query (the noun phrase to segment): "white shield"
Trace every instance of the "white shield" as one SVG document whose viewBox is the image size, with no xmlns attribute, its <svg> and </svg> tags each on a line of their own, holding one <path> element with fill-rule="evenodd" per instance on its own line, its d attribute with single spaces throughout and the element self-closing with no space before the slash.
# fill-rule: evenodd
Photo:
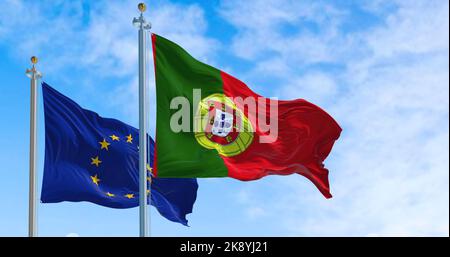
<svg viewBox="0 0 450 257">
<path fill-rule="evenodd" d="M 213 134 L 220 137 L 225 137 L 232 131 L 233 123 L 233 115 L 229 113 L 216 109 L 214 123 L 212 127 L 212 134 Z"/>
</svg>

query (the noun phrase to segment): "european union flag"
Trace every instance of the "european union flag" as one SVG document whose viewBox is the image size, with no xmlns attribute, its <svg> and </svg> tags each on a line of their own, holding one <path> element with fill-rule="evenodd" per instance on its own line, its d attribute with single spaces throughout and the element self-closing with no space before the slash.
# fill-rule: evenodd
<svg viewBox="0 0 450 257">
<path fill-rule="evenodd" d="M 86 201 L 112 208 L 131 208 L 139 205 L 139 177 L 138 164 L 139 138 L 137 129 L 115 119 L 102 118 L 96 113 L 82 108 L 76 103 L 49 86 L 42 82 L 45 118 L 45 158 L 41 202 L 46 203 L 53 203 L 65 201 L 79 202 Z M 196 197 L 198 186 L 196 179 L 155 178 L 149 180 L 151 187 L 151 204 L 156 207 L 161 215 L 172 221 L 187 225 L 186 214 L 191 214 Z M 148 148 L 150 164 L 146 167 L 150 175 L 153 158 L 154 141 L 149 137 Z"/>
</svg>

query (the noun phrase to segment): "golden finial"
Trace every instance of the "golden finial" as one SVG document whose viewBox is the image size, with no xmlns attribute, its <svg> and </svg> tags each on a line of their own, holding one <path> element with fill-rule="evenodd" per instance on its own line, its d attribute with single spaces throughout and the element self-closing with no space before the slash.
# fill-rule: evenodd
<svg viewBox="0 0 450 257">
<path fill-rule="evenodd" d="M 139 11 L 142 13 L 146 11 L 146 5 L 143 3 L 139 3 L 138 6 Z"/>
<path fill-rule="evenodd" d="M 31 59 L 31 61 L 33 65 L 37 63 L 38 62 L 38 58 L 36 56 L 32 56 Z"/>
</svg>

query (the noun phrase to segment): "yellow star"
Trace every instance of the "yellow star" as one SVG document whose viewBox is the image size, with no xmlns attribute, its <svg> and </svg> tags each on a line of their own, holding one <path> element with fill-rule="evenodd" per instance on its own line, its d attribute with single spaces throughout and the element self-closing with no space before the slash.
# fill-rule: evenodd
<svg viewBox="0 0 450 257">
<path fill-rule="evenodd" d="M 99 157 L 97 156 L 95 158 L 91 158 L 92 161 L 91 164 L 96 165 L 98 168 L 99 164 L 103 161 L 99 160 Z"/>
<path fill-rule="evenodd" d="M 119 141 L 119 137 L 113 134 L 113 135 L 110 136 L 110 138 L 114 141 Z"/>
<path fill-rule="evenodd" d="M 147 181 L 151 183 L 152 180 L 150 176 L 147 176 Z"/>
<path fill-rule="evenodd" d="M 130 134 L 126 137 L 127 139 L 127 141 L 125 142 L 132 143 L 132 141 L 133 139 L 131 134 Z"/>
<path fill-rule="evenodd" d="M 99 142 L 100 145 L 101 143 L 101 149 L 105 149 L 108 150 L 108 145 L 109 147 L 110 143 L 108 143 L 104 138 L 102 142 Z"/>
<path fill-rule="evenodd" d="M 147 164 L 146 167 L 147 171 L 152 172 L 152 167 L 149 166 L 151 165 Z"/>
<path fill-rule="evenodd" d="M 94 176 L 90 176 L 91 179 L 93 183 L 97 185 L 97 187 L 100 181 L 102 181 L 98 178 L 97 174 Z"/>
<path fill-rule="evenodd" d="M 148 189 L 146 191 L 148 195 L 150 192 L 150 190 Z"/>
<path fill-rule="evenodd" d="M 106 195 L 110 197 L 114 197 L 116 195 L 109 192 L 107 192 Z"/>
<path fill-rule="evenodd" d="M 130 199 L 134 198 L 134 194 L 125 194 L 124 196 L 129 199 Z"/>
</svg>

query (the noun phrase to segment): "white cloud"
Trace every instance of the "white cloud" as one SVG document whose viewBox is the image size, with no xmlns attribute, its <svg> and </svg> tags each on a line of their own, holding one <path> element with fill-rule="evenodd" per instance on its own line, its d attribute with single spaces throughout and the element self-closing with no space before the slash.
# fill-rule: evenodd
<svg viewBox="0 0 450 257">
<path fill-rule="evenodd" d="M 82 14 L 83 16 L 82 4 L 79 2 L 55 1 L 50 4 L 45 4 L 34 1 L 6 0 L 2 5 L 2 12 L 0 12 L 0 42 L 12 46 L 10 49 L 13 55 L 20 59 L 29 60 L 29 56 L 36 55 L 40 57 L 40 63 L 46 66 L 49 73 L 57 70 L 76 61 L 76 57 L 83 48 L 83 44 L 71 44 L 70 41 L 83 42 L 78 39 L 76 32 L 82 24 Z M 56 15 L 48 15 L 53 7 L 58 7 L 62 10 Z"/>
<path fill-rule="evenodd" d="M 278 91 L 280 99 L 290 99 L 295 98 L 299 96 L 313 102 L 318 103 L 323 103 L 328 101 L 326 100 L 333 99 L 337 95 L 337 91 L 338 87 L 334 78 L 330 75 L 325 73 L 317 72 L 312 71 L 302 76 L 295 76 L 289 80 L 289 84 L 288 84 Z M 295 91 L 295 94 L 292 92 Z"/>
<path fill-rule="evenodd" d="M 87 29 L 85 59 L 87 64 L 96 65 L 103 68 L 103 73 L 116 75 L 125 74 L 135 74 L 137 70 L 137 29 L 131 25 L 131 21 L 132 17 L 138 16 L 134 5 L 129 2 L 111 4 L 99 4 L 102 8 L 96 8 L 90 12 L 91 19 L 90 25 Z M 195 5 L 180 5 L 167 3 L 163 2 L 163 4 L 157 3 L 145 14 L 147 21 L 152 22 L 152 27 L 151 32 L 161 34 L 171 39 L 180 43 L 196 57 L 202 59 L 206 59 L 217 46 L 217 42 L 204 36 L 206 25 L 205 17 L 202 9 Z"/>
<path fill-rule="evenodd" d="M 132 18 L 138 16 L 136 1 L 98 1 L 91 3 L 89 9 L 83 7 L 82 2 L 67 1 L 37 2 L 33 1 L 8 0 L 2 4 L 2 9 L 9 11 L 0 13 L 0 41 L 10 46 L 10 51 L 18 60 L 27 60 L 33 55 L 40 57 L 39 67 L 44 74 L 44 79 L 48 81 L 65 81 L 55 86 L 59 89 L 75 86 L 83 92 L 79 98 L 90 98 L 101 95 L 108 100 L 102 103 L 117 118 L 124 117 L 124 121 L 137 125 L 138 115 L 137 108 L 138 96 L 137 92 L 138 62 L 137 36 L 138 30 L 132 24 Z M 182 45 L 195 57 L 205 61 L 213 57 L 213 50 L 220 47 L 218 41 L 205 36 L 207 25 L 205 14 L 198 5 L 174 4 L 167 1 L 155 1 L 144 15 L 153 26 L 151 31 L 166 37 Z M 148 41 L 148 79 L 153 93 L 154 85 L 153 62 L 151 58 L 150 38 Z M 88 100 L 86 105 L 82 105 L 87 108 L 99 105 Z M 151 108 L 152 117 L 155 111 Z M 149 101 L 154 102 L 153 98 Z"/>
<path fill-rule="evenodd" d="M 79 234 L 75 233 L 71 232 L 73 233 L 69 233 L 65 236 L 68 237 L 79 237 Z"/>
<path fill-rule="evenodd" d="M 259 72 L 272 73 L 280 82 L 269 87 L 279 89 L 270 92 L 284 98 L 305 98 L 327 109 L 343 127 L 343 133 L 326 163 L 331 172 L 332 200 L 326 201 L 308 185 L 306 180 L 295 176 L 281 177 L 275 182 L 285 185 L 270 193 L 281 196 L 270 200 L 258 201 L 256 195 L 264 192 L 264 188 L 246 193 L 248 198 L 255 199 L 251 208 L 262 206 L 272 206 L 267 211 L 267 216 L 276 216 L 283 226 L 294 235 L 338 236 L 351 235 L 449 235 L 449 229 L 449 122 L 448 1 L 401 1 L 393 4 L 395 8 L 386 8 L 387 2 L 379 1 L 375 4 L 363 7 L 377 15 L 382 22 L 362 30 L 352 32 L 343 28 L 348 11 L 339 7 L 307 8 L 308 12 L 297 12 L 300 6 L 285 0 L 287 9 L 268 1 L 257 1 L 255 7 L 246 2 L 227 1 L 221 14 L 238 30 L 234 43 L 234 51 L 237 56 L 259 62 L 255 69 L 250 71 L 250 86 L 252 78 L 256 80 Z M 316 15 L 327 19 L 312 20 L 319 29 L 313 31 L 303 27 L 308 17 Z M 310 65 L 317 64 L 338 65 L 337 71 Z M 242 50 L 250 45 L 253 51 L 247 52 Z M 321 1 L 307 6 L 322 6 Z M 289 32 L 283 31 L 284 26 L 292 27 Z M 258 21 L 271 17 L 267 22 Z"/>
<path fill-rule="evenodd" d="M 245 217 L 251 220 L 256 220 L 262 217 L 267 216 L 268 213 L 266 209 L 271 207 L 264 206 L 266 207 L 260 206 L 258 206 L 253 204 L 255 199 L 251 198 L 253 197 L 255 192 L 250 188 L 246 188 L 237 192 L 235 196 L 236 197 L 236 201 L 242 208 Z"/>
<path fill-rule="evenodd" d="M 259 218 L 266 215 L 266 210 L 261 207 L 258 206 L 258 207 L 253 206 L 246 209 L 246 214 L 248 218 L 253 219 Z"/>
<path fill-rule="evenodd" d="M 229 22 L 238 28 L 238 34 L 233 38 L 232 50 L 236 55 L 246 59 L 253 60 L 258 59 L 263 53 L 269 53 L 291 59 L 303 64 L 307 64 L 333 60 L 335 56 L 339 51 L 339 41 L 334 44 L 329 44 L 330 40 L 335 39 L 336 29 L 345 13 L 338 10 L 327 4 L 323 4 L 313 1 L 296 1 L 284 0 L 280 1 L 264 0 L 256 1 L 222 1 L 220 14 Z M 319 25 L 324 25 L 320 33 L 314 32 L 301 25 L 304 22 L 310 22 Z M 290 34 L 283 33 L 286 27 L 291 27 Z"/>
</svg>

